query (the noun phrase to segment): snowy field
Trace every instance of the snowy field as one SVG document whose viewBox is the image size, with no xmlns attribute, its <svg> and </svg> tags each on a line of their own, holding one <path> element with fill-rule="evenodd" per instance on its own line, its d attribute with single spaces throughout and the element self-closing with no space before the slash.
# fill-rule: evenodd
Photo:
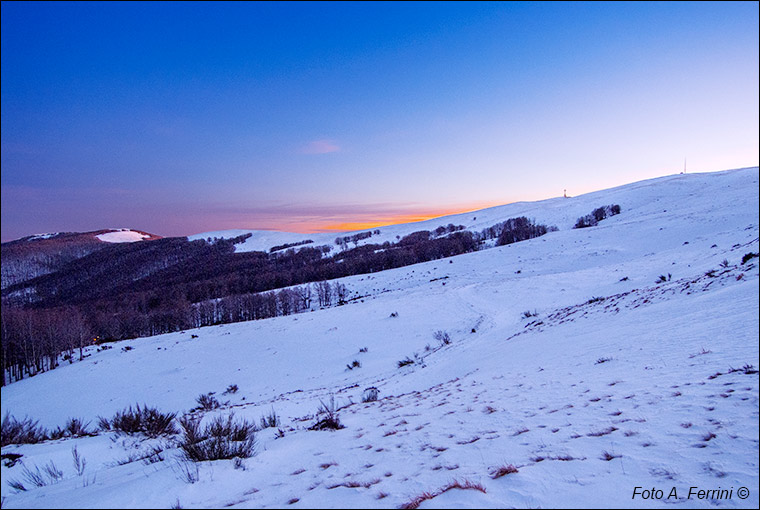
<svg viewBox="0 0 760 510">
<path fill-rule="evenodd" d="M 2 411 L 54 428 L 77 416 L 91 425 L 137 402 L 182 414 L 197 406 L 196 397 L 211 392 L 225 405 L 204 417 L 229 414 L 257 422 L 274 409 L 282 424 L 258 431 L 256 454 L 236 466 L 234 461 L 182 462 L 175 438 L 152 439 L 101 432 L 96 436 L 3 447 L 2 452 L 24 455 L 13 467 L 1 464 L 3 508 L 262 508 L 391 508 L 419 504 L 419 508 L 663 508 L 758 508 L 758 257 L 742 263 L 743 255 L 759 251 L 758 168 L 713 173 L 674 175 L 571 198 L 509 205 L 415 224 L 386 227 L 365 242 L 395 241 L 395 236 L 452 223 L 476 230 L 521 214 L 560 229 L 542 237 L 510 245 L 373 274 L 342 278 L 354 299 L 347 305 L 265 320 L 211 327 L 121 342 L 80 361 L 2 388 Z M 63 473 L 60 480 L 19 492 L 10 482 L 25 482 L 24 471 L 52 464 Z M 343 430 L 309 430 L 321 405 L 334 398 Z M 623 212 L 587 229 L 571 229 L 578 217 L 609 204 L 619 204 Z M 268 234 L 266 241 L 249 238 L 248 249 L 266 249 L 276 244 L 314 238 L 311 234 Z M 663 490 L 662 499 L 633 498 L 635 488 Z M 87 465 L 78 473 L 71 459 L 74 446 Z M 361 402 L 367 387 L 379 389 L 377 402 Z M 438 330 L 449 334 L 448 345 L 433 337 Z M 700 499 L 697 490 L 725 490 Z M 234 237 L 243 232 L 198 234 Z M 510 467 L 517 470 L 499 477 L 498 469 Z M 143 461 L 155 446 L 164 451 Z M 230 385 L 238 385 L 238 392 L 223 394 Z M 415 362 L 400 368 L 397 362 L 408 359 Z"/>
</svg>

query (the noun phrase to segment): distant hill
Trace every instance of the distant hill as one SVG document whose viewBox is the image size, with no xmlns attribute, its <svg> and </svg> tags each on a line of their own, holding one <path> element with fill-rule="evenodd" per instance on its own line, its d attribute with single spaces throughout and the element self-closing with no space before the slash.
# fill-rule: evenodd
<svg viewBox="0 0 760 510">
<path fill-rule="evenodd" d="M 2 289 L 15 284 L 27 281 L 36 277 L 57 271 L 70 262 L 116 243 L 143 240 L 147 241 L 160 239 L 160 236 L 141 231 L 126 229 L 105 229 L 91 232 L 63 232 L 33 235 L 2 244 Z"/>
</svg>

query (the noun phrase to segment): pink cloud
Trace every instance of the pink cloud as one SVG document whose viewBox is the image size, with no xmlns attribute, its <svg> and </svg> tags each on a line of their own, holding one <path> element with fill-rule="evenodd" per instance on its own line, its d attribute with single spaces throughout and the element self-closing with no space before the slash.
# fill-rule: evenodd
<svg viewBox="0 0 760 510">
<path fill-rule="evenodd" d="M 299 151 L 303 154 L 324 154 L 329 153 L 336 152 L 340 151 L 340 147 L 332 140 L 322 139 L 324 140 L 315 140 L 310 142 Z"/>
</svg>

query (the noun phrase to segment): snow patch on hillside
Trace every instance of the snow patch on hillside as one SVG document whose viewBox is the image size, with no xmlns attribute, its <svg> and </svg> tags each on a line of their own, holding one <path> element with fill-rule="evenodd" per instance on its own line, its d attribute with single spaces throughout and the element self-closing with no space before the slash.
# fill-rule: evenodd
<svg viewBox="0 0 760 510">
<path fill-rule="evenodd" d="M 111 229 L 114 231 L 97 235 L 96 237 L 103 242 L 118 243 L 136 242 L 150 237 L 150 235 L 130 230 L 131 229 Z"/>
<path fill-rule="evenodd" d="M 37 234 L 29 237 L 27 240 L 30 241 L 45 239 L 49 239 L 58 235 L 60 233 L 58 232 L 54 232 L 56 233 L 51 233 Z"/>
</svg>

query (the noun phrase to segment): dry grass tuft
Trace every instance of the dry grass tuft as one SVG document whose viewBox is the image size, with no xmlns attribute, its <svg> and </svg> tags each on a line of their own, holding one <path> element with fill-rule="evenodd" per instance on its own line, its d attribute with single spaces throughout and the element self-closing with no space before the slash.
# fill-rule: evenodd
<svg viewBox="0 0 760 510">
<path fill-rule="evenodd" d="M 469 490 L 476 490 L 486 494 L 486 490 L 482 485 L 465 480 L 462 482 L 455 480 L 431 493 L 426 491 L 415 497 L 400 507 L 402 509 L 417 509 L 424 501 L 432 499 L 452 489 Z"/>
<path fill-rule="evenodd" d="M 492 479 L 496 479 L 509 474 L 518 473 L 518 469 L 512 464 L 508 464 L 496 468 L 492 470 L 490 474 Z M 540 459 L 543 460 L 543 458 Z"/>
</svg>

